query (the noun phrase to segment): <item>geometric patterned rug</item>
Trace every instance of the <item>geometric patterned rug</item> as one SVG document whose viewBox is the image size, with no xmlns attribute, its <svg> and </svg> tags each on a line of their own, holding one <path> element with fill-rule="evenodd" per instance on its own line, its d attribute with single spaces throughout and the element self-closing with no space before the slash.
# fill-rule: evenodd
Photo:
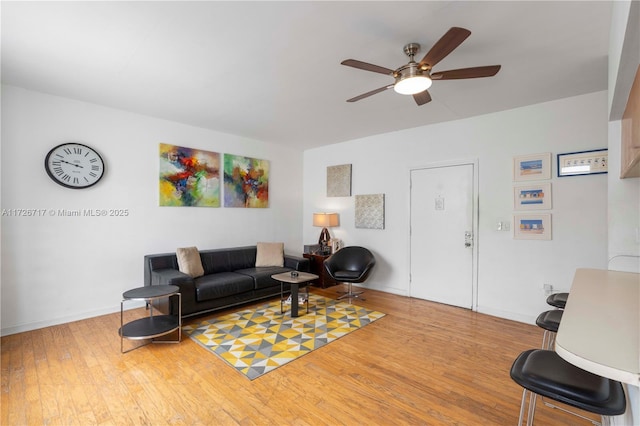
<svg viewBox="0 0 640 426">
<path fill-rule="evenodd" d="M 286 307 L 284 315 L 281 313 L 279 300 L 251 309 L 247 309 L 183 327 L 183 332 L 205 348 L 214 353 L 251 380 L 255 379 L 277 368 L 383 317 L 385 314 L 342 302 L 310 294 L 309 314 L 303 304 L 299 306 L 300 317 L 290 318 L 290 306 Z"/>
</svg>

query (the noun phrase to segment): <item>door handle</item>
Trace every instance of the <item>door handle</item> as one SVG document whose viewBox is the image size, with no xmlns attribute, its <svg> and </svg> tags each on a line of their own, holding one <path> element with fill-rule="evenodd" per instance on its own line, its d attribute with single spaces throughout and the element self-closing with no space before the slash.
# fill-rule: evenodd
<svg viewBox="0 0 640 426">
<path fill-rule="evenodd" d="M 472 246 L 473 241 L 473 237 L 471 233 L 472 232 L 466 231 L 464 235 L 465 239 L 464 245 L 465 243 L 465 248 L 468 248 Z"/>
</svg>

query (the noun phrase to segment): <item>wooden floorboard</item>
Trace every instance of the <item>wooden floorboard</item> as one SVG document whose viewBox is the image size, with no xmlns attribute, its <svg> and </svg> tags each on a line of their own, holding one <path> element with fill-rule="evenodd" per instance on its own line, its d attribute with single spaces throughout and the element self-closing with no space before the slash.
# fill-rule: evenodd
<svg viewBox="0 0 640 426">
<path fill-rule="evenodd" d="M 253 381 L 247 379 L 224 362 L 188 338 L 177 344 L 148 345 L 125 354 L 120 354 L 120 313 L 112 314 L 8 336 L 1 338 L 1 403 L 0 424 L 5 425 L 307 425 L 514 425 L 517 421 L 522 389 L 509 378 L 509 370 L 514 359 L 522 351 L 540 346 L 543 331 L 534 326 L 497 318 L 450 306 L 370 290 L 366 292 L 367 300 L 353 303 L 386 313 L 385 317 Z M 538 404 L 535 425 L 590 425 L 587 421 Z M 324 290 L 312 289 L 317 294 L 335 298 L 338 286 Z M 144 315 L 143 308 L 125 312 L 125 321 Z M 132 348 L 137 342 L 125 340 L 125 348 Z M 199 322 L 208 317 L 202 315 L 187 322 Z"/>
</svg>

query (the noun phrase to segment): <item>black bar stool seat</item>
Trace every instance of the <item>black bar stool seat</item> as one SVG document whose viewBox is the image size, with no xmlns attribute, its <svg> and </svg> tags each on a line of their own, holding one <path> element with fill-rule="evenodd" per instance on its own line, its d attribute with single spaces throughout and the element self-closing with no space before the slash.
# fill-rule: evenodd
<svg viewBox="0 0 640 426">
<path fill-rule="evenodd" d="M 564 311 L 556 309 L 557 310 L 552 310 L 546 311 L 542 313 L 537 317 L 536 321 L 536 325 L 542 328 L 551 332 L 557 332 Z"/>
<path fill-rule="evenodd" d="M 564 309 L 569 295 L 569 293 L 564 292 L 566 293 L 558 293 L 552 294 L 547 298 L 546 303 L 552 306 L 560 309 Z"/>
<path fill-rule="evenodd" d="M 557 333 L 562 317 L 564 311 L 559 309 L 555 309 L 553 310 L 545 311 L 538 316 L 536 320 L 536 325 L 540 327 L 545 330 L 543 337 L 542 349 L 552 349 L 554 341 L 555 333 Z"/>
<path fill-rule="evenodd" d="M 529 417 L 532 423 L 535 406 L 535 395 L 539 395 L 603 416 L 612 416 L 624 414 L 626 407 L 626 401 L 624 391 L 620 382 L 601 377 L 581 369 L 569 363 L 560 357 L 556 352 L 548 350 L 533 349 L 521 353 L 514 362 L 510 372 L 511 378 L 517 383 L 524 388 L 520 419 L 521 424 L 527 390 L 534 394 L 529 409 Z"/>
</svg>

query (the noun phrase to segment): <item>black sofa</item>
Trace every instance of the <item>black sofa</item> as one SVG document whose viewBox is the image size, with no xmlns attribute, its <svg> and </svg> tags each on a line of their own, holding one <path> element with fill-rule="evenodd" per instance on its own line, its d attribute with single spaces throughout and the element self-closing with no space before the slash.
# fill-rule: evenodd
<svg viewBox="0 0 640 426">
<path fill-rule="evenodd" d="M 205 250 L 199 252 L 204 272 L 203 276 L 195 278 L 179 271 L 176 253 L 152 254 L 144 256 L 144 285 L 174 285 L 179 286 L 182 300 L 182 318 L 261 299 L 280 295 L 280 283 L 272 279 L 271 275 L 294 270 L 309 272 L 309 259 L 284 254 L 284 266 L 255 267 L 257 251 L 256 245 L 245 247 Z M 177 299 L 173 299 L 169 309 L 171 314 L 177 313 Z M 291 287 L 285 283 L 285 292 Z"/>
</svg>

